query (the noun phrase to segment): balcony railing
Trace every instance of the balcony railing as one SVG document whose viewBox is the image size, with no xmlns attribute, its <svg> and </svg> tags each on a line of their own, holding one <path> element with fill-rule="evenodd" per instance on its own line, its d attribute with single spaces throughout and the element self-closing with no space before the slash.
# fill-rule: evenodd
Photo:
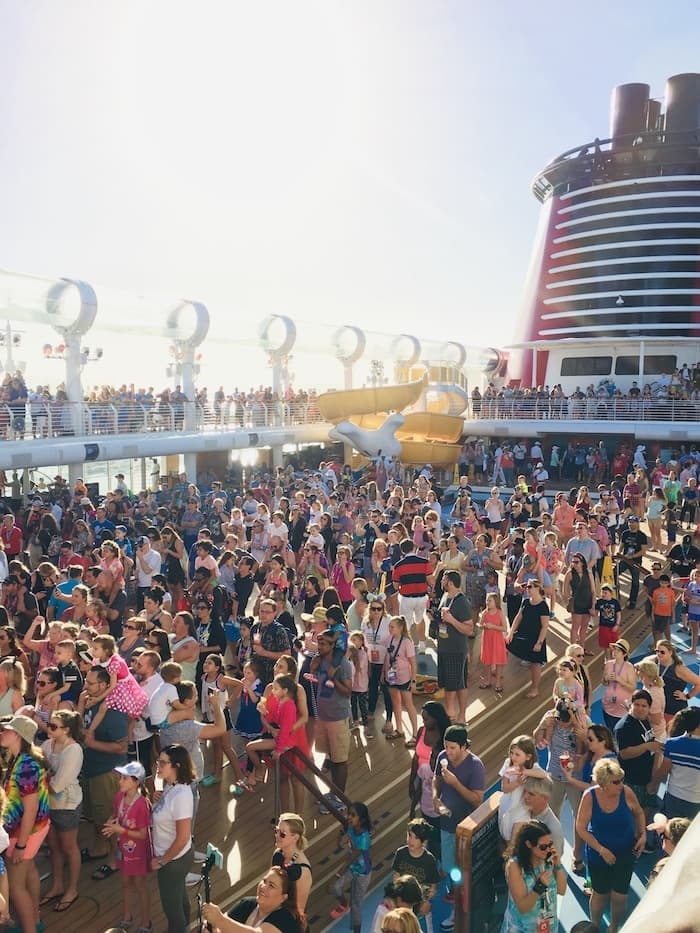
<svg viewBox="0 0 700 933">
<path fill-rule="evenodd" d="M 107 435 L 146 432 L 198 431 L 213 432 L 292 426 L 315 423 L 323 421 L 313 402 L 282 402 L 264 403 L 255 401 L 243 405 L 228 403 L 218 406 L 202 406 L 195 403 L 146 405 L 135 403 L 80 403 L 52 402 L 33 409 L 28 405 L 23 410 L 16 406 L 0 405 L 0 439 L 12 440 L 26 438 Z"/>
<path fill-rule="evenodd" d="M 521 419 L 544 420 L 626 422 L 632 421 L 698 422 L 700 418 L 700 400 L 654 399 L 605 399 L 591 398 L 577 399 L 571 398 L 549 399 L 483 399 L 479 402 L 470 401 L 470 414 L 472 418 L 486 420 L 516 420 Z"/>
</svg>

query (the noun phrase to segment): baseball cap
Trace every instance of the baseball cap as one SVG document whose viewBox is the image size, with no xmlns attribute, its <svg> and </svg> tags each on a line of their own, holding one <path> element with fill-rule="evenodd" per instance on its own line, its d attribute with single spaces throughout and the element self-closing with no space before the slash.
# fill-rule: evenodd
<svg viewBox="0 0 700 933">
<path fill-rule="evenodd" d="M 136 542 L 138 546 L 142 546 L 146 544 L 150 544 L 151 539 L 147 536 L 145 535 L 141 535 L 143 536 L 138 537 Z"/>
<path fill-rule="evenodd" d="M 118 774 L 136 779 L 140 783 L 144 781 L 146 776 L 144 767 L 139 761 L 132 761 L 124 765 L 115 767 L 113 770 Z"/>
<path fill-rule="evenodd" d="M 13 731 L 28 742 L 33 744 L 37 731 L 37 724 L 32 720 L 25 716 L 17 715 L 8 722 L 2 724 L 1 729 L 6 730 Z"/>
<path fill-rule="evenodd" d="M 126 534 L 128 530 L 126 526 L 120 524 L 115 527 L 115 530 L 123 533 Z"/>
</svg>

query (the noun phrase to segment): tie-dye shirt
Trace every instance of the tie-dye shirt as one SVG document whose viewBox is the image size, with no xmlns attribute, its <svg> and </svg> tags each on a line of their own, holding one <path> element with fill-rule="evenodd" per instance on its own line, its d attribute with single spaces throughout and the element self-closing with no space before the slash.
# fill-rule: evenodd
<svg viewBox="0 0 700 933">
<path fill-rule="evenodd" d="M 17 837 L 24 812 L 23 797 L 38 793 L 38 809 L 32 832 L 33 833 L 45 827 L 49 820 L 49 789 L 48 772 L 36 759 L 26 752 L 22 752 L 17 756 L 11 770 L 7 772 L 4 783 L 4 788 L 7 799 L 3 823 L 5 829 L 10 837 Z"/>
</svg>

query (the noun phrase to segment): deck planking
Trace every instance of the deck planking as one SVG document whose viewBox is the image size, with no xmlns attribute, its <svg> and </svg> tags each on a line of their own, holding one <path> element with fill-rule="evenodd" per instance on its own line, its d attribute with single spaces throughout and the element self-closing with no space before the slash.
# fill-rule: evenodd
<svg viewBox="0 0 700 933">
<path fill-rule="evenodd" d="M 212 899 L 226 910 L 242 896 L 254 893 L 256 883 L 268 867 L 274 844 L 273 827 L 274 788 L 271 776 L 253 793 L 234 799 L 230 793 L 229 766 L 225 766 L 221 784 L 200 788 L 201 800 L 196 827 L 196 848 L 203 851 L 210 841 L 224 854 L 225 871 L 212 870 Z M 545 710 L 550 708 L 557 661 L 568 646 L 568 629 L 562 607 L 557 607 L 557 618 L 552 622 L 548 636 L 548 662 L 543 673 L 538 699 L 525 699 L 529 684 L 528 669 L 511 657 L 505 671 L 503 697 L 499 697 L 491 690 L 478 690 L 478 636 L 473 647 L 467 717 L 472 748 L 485 764 L 488 786 L 496 780 L 510 741 L 516 734 L 533 732 Z M 378 884 L 387 876 L 396 847 L 404 843 L 409 806 L 408 777 L 412 754 L 400 741 L 387 741 L 379 730 L 381 719 L 377 718 L 377 737 L 368 741 L 363 731 L 353 732 L 347 793 L 350 798 L 367 803 L 373 823 L 372 855 L 374 867 L 373 885 Z M 314 882 L 308 908 L 311 928 L 318 932 L 330 926 L 328 915 L 336 900 L 327 891 L 343 861 L 343 852 L 337 847 L 338 824 L 331 815 L 322 816 L 307 792 L 304 810 Z M 94 883 L 89 876 L 98 863 L 83 865 L 79 900 L 64 916 L 44 907 L 41 914 L 47 933 L 76 929 L 88 933 L 103 933 L 122 916 L 119 875 Z M 623 613 L 622 634 L 634 647 L 650 636 L 650 622 L 641 610 Z M 585 646 L 594 653 L 586 664 L 593 689 L 600 683 L 604 659 L 595 630 L 589 630 Z M 153 933 L 167 933 L 155 882 L 152 878 Z M 189 888 L 193 922 L 196 916 L 196 887 Z M 81 824 L 81 845 L 88 845 L 89 827 Z M 42 874 L 49 862 L 40 858 L 39 867 Z"/>
</svg>

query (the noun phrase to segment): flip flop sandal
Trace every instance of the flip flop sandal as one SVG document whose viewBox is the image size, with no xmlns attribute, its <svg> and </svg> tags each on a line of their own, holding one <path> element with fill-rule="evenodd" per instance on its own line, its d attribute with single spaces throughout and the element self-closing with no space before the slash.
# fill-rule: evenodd
<svg viewBox="0 0 700 933">
<path fill-rule="evenodd" d="M 490 689 L 491 685 L 490 683 L 482 682 L 478 685 L 480 690 L 485 690 Z"/>
<path fill-rule="evenodd" d="M 45 895 L 40 898 L 39 905 L 41 907 L 46 906 L 55 901 L 59 900 L 64 897 L 64 892 L 53 895 Z"/>
<path fill-rule="evenodd" d="M 61 900 L 54 908 L 54 912 L 61 913 L 66 912 L 78 899 L 80 895 L 76 895 L 75 897 L 69 900 Z"/>
<path fill-rule="evenodd" d="M 404 733 L 396 731 L 388 733 L 386 733 L 384 737 L 388 740 L 394 740 L 404 738 Z"/>
</svg>

